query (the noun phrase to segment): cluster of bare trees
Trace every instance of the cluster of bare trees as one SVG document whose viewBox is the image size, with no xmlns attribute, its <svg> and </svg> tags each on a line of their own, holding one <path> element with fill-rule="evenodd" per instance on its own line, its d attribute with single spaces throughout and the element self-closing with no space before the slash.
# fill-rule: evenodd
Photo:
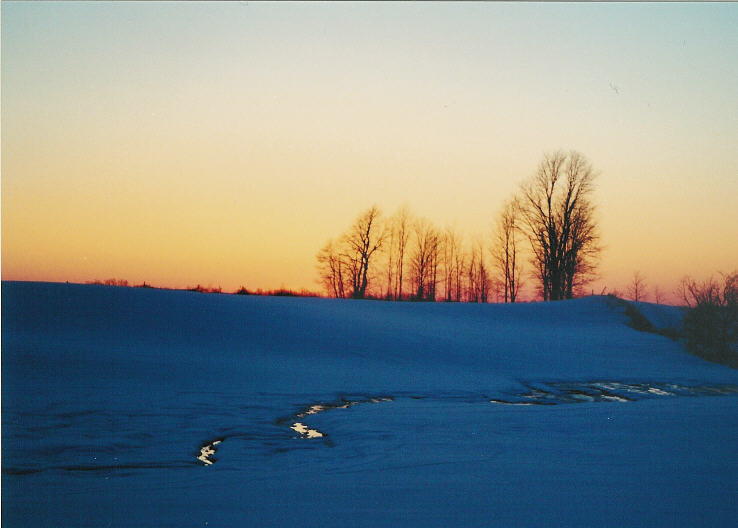
<svg viewBox="0 0 738 528">
<path fill-rule="evenodd" d="M 481 302 L 495 301 L 516 302 L 524 282 L 524 264 L 527 259 L 532 266 L 531 276 L 536 279 L 541 297 L 545 300 L 572 298 L 577 291 L 593 277 L 600 249 L 592 196 L 595 173 L 586 158 L 575 152 L 545 155 L 534 177 L 520 185 L 520 193 L 507 201 L 500 210 L 489 245 L 480 237 L 467 244 L 453 226 L 440 229 L 427 219 L 417 218 L 404 206 L 386 219 L 375 205 L 362 213 L 345 233 L 322 248 L 317 257 L 321 281 L 329 295 L 339 298 L 364 298 L 368 296 L 393 300 L 434 300 Z"/>
<path fill-rule="evenodd" d="M 635 271 L 632 276 L 631 281 L 628 286 L 627 291 L 630 298 L 636 302 L 644 301 L 649 296 L 649 286 L 647 280 L 640 271 Z M 654 303 L 661 304 L 664 300 L 665 294 L 659 285 L 654 285 L 650 290 Z"/>
<path fill-rule="evenodd" d="M 487 302 L 493 281 L 490 275 L 484 248 L 480 241 L 465 248 L 461 235 L 452 227 L 440 229 L 427 219 L 415 217 L 407 207 L 402 207 L 388 218 L 383 218 L 378 207 L 374 206 L 361 214 L 347 231 L 336 240 L 331 240 L 322 248 L 317 257 L 321 281 L 329 295 L 339 298 L 383 298 L 388 300 L 459 301 Z"/>
<path fill-rule="evenodd" d="M 324 285 L 329 292 L 335 297 L 342 298 L 348 295 L 353 298 L 365 298 L 369 282 L 369 273 L 370 265 L 376 252 L 382 247 L 386 238 L 386 226 L 380 224 L 380 212 L 377 207 L 373 206 L 359 216 L 351 227 L 340 239 L 337 243 L 332 240 L 327 243 L 318 255 L 319 268 Z"/>
</svg>

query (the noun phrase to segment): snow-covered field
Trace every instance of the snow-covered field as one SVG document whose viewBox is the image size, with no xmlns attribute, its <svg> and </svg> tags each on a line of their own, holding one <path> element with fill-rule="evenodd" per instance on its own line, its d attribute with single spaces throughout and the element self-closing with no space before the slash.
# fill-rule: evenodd
<svg viewBox="0 0 738 528">
<path fill-rule="evenodd" d="M 728 526 L 738 517 L 738 371 L 693 357 L 677 342 L 628 328 L 622 307 L 602 296 L 549 304 L 490 305 L 389 303 L 216 295 L 144 289 L 36 283 L 2 283 L 2 526 L 154 526 L 374 526 Z M 644 312 L 657 324 L 679 317 L 675 308 L 650 306 Z"/>
</svg>

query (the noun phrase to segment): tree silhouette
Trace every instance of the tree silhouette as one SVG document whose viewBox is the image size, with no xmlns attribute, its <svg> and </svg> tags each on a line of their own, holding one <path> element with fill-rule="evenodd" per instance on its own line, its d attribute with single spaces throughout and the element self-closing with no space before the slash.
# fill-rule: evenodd
<svg viewBox="0 0 738 528">
<path fill-rule="evenodd" d="M 410 237 L 412 216 L 408 208 L 403 205 L 395 214 L 393 218 L 393 223 L 396 229 L 396 239 L 397 247 L 395 267 L 395 275 L 396 279 L 395 286 L 395 299 L 402 300 L 403 294 L 403 283 L 404 279 L 403 272 L 407 245 Z"/>
<path fill-rule="evenodd" d="M 394 218 L 390 218 L 387 228 L 387 242 L 385 245 L 387 255 L 386 276 L 386 288 L 384 296 L 386 300 L 390 300 L 394 299 L 394 294 L 393 281 L 396 280 L 395 273 L 395 253 L 397 234 L 397 226 Z"/>
<path fill-rule="evenodd" d="M 414 220 L 406 205 L 401 207 L 386 221 L 382 221 L 379 209 L 373 206 L 361 214 L 337 242 L 329 242 L 317 255 L 320 279 L 330 296 L 364 298 L 368 295 L 396 300 L 405 298 L 406 274 L 412 279 L 412 299 L 437 300 L 439 283 L 444 288 L 440 298 L 450 301 L 488 302 L 491 291 L 495 301 L 516 302 L 522 283 L 522 248 L 519 240 L 527 238 L 531 249 L 531 262 L 544 300 L 568 299 L 581 291 L 582 286 L 593 279 L 600 251 L 598 226 L 595 221 L 592 198 L 595 173 L 589 161 L 578 152 L 557 152 L 544 155 L 534 176 L 521 184 L 519 194 L 504 204 L 497 220 L 497 227 L 490 253 L 492 260 L 489 266 L 481 239 L 467 249 L 462 248 L 462 236 L 450 227 L 440 232 L 429 220 Z M 381 266 L 369 265 L 381 259 Z"/>
<path fill-rule="evenodd" d="M 446 227 L 442 239 L 442 244 L 441 255 L 443 264 L 444 278 L 444 297 L 447 302 L 453 301 L 454 285 L 458 280 L 459 275 L 457 267 L 459 263 L 458 254 L 461 250 L 460 244 L 461 242 L 460 236 L 453 227 Z"/>
<path fill-rule="evenodd" d="M 521 284 L 521 261 L 519 257 L 518 239 L 520 228 L 520 221 L 519 217 L 520 203 L 516 197 L 504 204 L 497 221 L 497 228 L 492 253 L 499 277 L 500 289 L 504 294 L 504 302 L 515 303 Z"/>
<path fill-rule="evenodd" d="M 463 281 L 464 277 L 464 273 L 467 263 L 467 256 L 461 246 L 461 241 L 458 241 L 459 245 L 456 252 L 454 259 L 455 285 L 456 292 L 455 299 L 459 303 L 462 299 L 462 295 L 464 291 Z"/>
<path fill-rule="evenodd" d="M 402 300 L 405 277 L 403 273 L 405 268 L 406 250 L 412 231 L 412 215 L 407 206 L 403 205 L 387 220 L 385 227 L 385 242 L 383 246 L 383 252 L 386 256 L 386 266 L 383 272 L 386 278 L 386 282 L 383 297 L 387 299 Z"/>
<path fill-rule="evenodd" d="M 633 275 L 630 283 L 628 287 L 628 292 L 632 299 L 636 302 L 643 300 L 646 290 L 646 282 L 640 271 L 636 271 Z"/>
<path fill-rule="evenodd" d="M 372 207 L 360 215 L 349 230 L 344 236 L 344 241 L 346 248 L 346 255 L 352 286 L 351 298 L 361 299 L 365 297 L 368 284 L 368 274 L 372 257 L 382 245 L 386 236 L 386 232 L 378 223 L 378 219 L 381 213 L 376 206 Z"/>
<path fill-rule="evenodd" d="M 322 283 L 329 294 L 336 298 L 345 298 L 344 280 L 346 269 L 342 255 L 340 255 L 333 241 L 331 239 L 319 252 L 317 257 L 320 276 Z"/>
<path fill-rule="evenodd" d="M 664 293 L 658 285 L 655 285 L 653 289 L 654 300 L 656 304 L 661 304 L 664 298 Z"/>
<path fill-rule="evenodd" d="M 484 303 L 488 302 L 489 293 L 491 284 L 488 265 L 485 260 L 485 254 L 484 245 L 481 239 L 477 239 L 471 250 L 469 262 L 469 302 L 475 302 Z"/>
<path fill-rule="evenodd" d="M 416 300 L 435 300 L 435 295 L 437 276 L 437 269 L 440 239 L 438 231 L 427 219 L 418 219 L 414 225 L 415 239 L 416 243 L 411 258 L 412 277 L 415 284 Z"/>
<path fill-rule="evenodd" d="M 521 212 L 525 231 L 530 243 L 535 268 L 544 301 L 573 298 L 575 289 L 591 280 L 600 251 L 598 230 L 594 218 L 594 206 L 591 199 L 595 174 L 589 161 L 582 155 L 573 151 L 567 154 L 560 151 L 544 156 L 535 175 L 521 186 Z"/>
</svg>

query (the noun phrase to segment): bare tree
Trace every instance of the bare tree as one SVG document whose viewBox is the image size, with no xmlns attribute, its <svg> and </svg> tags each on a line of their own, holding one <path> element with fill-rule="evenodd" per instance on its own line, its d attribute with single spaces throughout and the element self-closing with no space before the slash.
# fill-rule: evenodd
<svg viewBox="0 0 738 528">
<path fill-rule="evenodd" d="M 502 281 L 495 277 L 490 278 L 490 294 L 495 300 L 491 302 L 499 303 L 503 300 L 502 296 L 504 291 L 504 286 Z"/>
<path fill-rule="evenodd" d="M 674 293 L 677 297 L 684 305 L 688 307 L 692 307 L 691 301 L 693 296 L 690 293 L 690 287 L 694 287 L 695 282 L 692 278 L 688 276 L 684 276 L 680 281 L 674 291 Z"/>
<path fill-rule="evenodd" d="M 582 155 L 573 151 L 567 154 L 559 151 L 544 156 L 535 175 L 521 186 L 521 212 L 524 226 L 533 254 L 532 259 L 541 288 L 543 299 L 547 301 L 572 298 L 575 290 L 590 281 L 593 277 L 600 250 L 598 229 L 594 219 L 594 206 L 591 199 L 595 174 L 589 161 Z"/>
<path fill-rule="evenodd" d="M 456 270 L 457 260 L 457 254 L 460 250 L 460 237 L 453 227 L 447 227 L 444 231 L 441 244 L 442 248 L 441 252 L 444 276 L 444 299 L 448 302 L 453 301 L 454 283 L 457 276 Z"/>
<path fill-rule="evenodd" d="M 489 268 L 485 259 L 485 252 L 483 242 L 480 240 L 477 245 L 476 251 L 478 259 L 478 275 L 477 282 L 479 289 L 479 302 L 483 303 L 487 303 L 489 298 L 490 284 L 490 277 Z"/>
<path fill-rule="evenodd" d="M 664 299 L 664 293 L 662 289 L 657 285 L 656 284 L 653 288 L 653 294 L 655 303 L 660 304 L 661 304 Z"/>
<path fill-rule="evenodd" d="M 476 256 L 476 254 L 472 248 L 466 260 L 467 267 L 466 268 L 466 298 L 467 302 L 478 302 L 479 298 L 479 290 L 477 286 L 477 274 L 478 262 Z"/>
<path fill-rule="evenodd" d="M 384 246 L 387 248 L 387 264 L 386 268 L 387 276 L 387 280 L 385 298 L 387 300 L 392 300 L 394 295 L 393 282 L 395 266 L 395 250 L 397 234 L 397 226 L 394 218 L 390 218 L 387 228 L 388 243 Z"/>
<path fill-rule="evenodd" d="M 632 300 L 636 302 L 642 301 L 645 295 L 646 289 L 646 282 L 640 271 L 636 271 L 633 275 L 630 283 L 628 287 L 628 292 Z"/>
<path fill-rule="evenodd" d="M 455 287 L 455 300 L 459 303 L 462 299 L 462 295 L 465 289 L 463 284 L 465 267 L 467 262 L 467 257 L 463 249 L 461 240 L 459 239 L 454 261 Z"/>
<path fill-rule="evenodd" d="M 467 274 L 467 301 L 484 303 L 488 302 L 490 283 L 489 271 L 484 258 L 485 254 L 483 244 L 479 238 L 472 246 L 468 259 Z"/>
<path fill-rule="evenodd" d="M 521 283 L 521 261 L 519 257 L 519 251 L 518 242 L 520 227 L 519 211 L 520 207 L 519 201 L 515 198 L 510 201 L 506 202 L 498 217 L 496 234 L 492 248 L 492 256 L 497 269 L 501 289 L 504 293 L 504 302 L 515 303 Z"/>
<path fill-rule="evenodd" d="M 367 288 L 370 264 L 371 259 L 374 254 L 382 245 L 386 236 L 386 232 L 378 223 L 380 212 L 376 205 L 372 207 L 360 215 L 344 237 L 344 241 L 346 248 L 346 256 L 352 283 L 352 290 L 351 297 L 360 299 L 365 297 Z"/>
<path fill-rule="evenodd" d="M 402 206 L 395 214 L 392 221 L 396 231 L 396 242 L 397 246 L 395 268 L 395 299 L 402 300 L 403 292 L 403 275 L 406 250 L 411 231 L 411 222 L 412 216 L 407 206 Z"/>
<path fill-rule="evenodd" d="M 331 295 L 336 298 L 344 298 L 345 294 L 344 281 L 346 269 L 342 257 L 339 253 L 333 241 L 329 240 L 327 244 L 321 249 L 317 256 L 320 279 L 329 295 Z"/>
<path fill-rule="evenodd" d="M 415 247 L 411 259 L 411 265 L 417 300 L 435 300 L 435 295 L 437 275 L 437 267 L 440 238 L 438 231 L 427 219 L 419 219 L 415 224 Z"/>
</svg>

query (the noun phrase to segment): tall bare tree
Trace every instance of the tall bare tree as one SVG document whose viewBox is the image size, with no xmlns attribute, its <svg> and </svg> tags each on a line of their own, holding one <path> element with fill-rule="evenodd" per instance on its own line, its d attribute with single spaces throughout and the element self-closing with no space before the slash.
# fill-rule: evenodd
<svg viewBox="0 0 738 528">
<path fill-rule="evenodd" d="M 500 279 L 493 276 L 490 279 L 490 284 L 489 291 L 494 300 L 490 302 L 500 303 L 501 301 L 504 290 L 503 283 Z"/>
<path fill-rule="evenodd" d="M 455 299 L 458 303 L 462 300 L 462 296 L 465 289 L 463 284 L 465 267 L 467 262 L 467 257 L 463 249 L 461 240 L 459 240 L 457 249 L 454 260 L 455 288 Z"/>
<path fill-rule="evenodd" d="M 660 304 L 661 304 L 664 299 L 664 293 L 662 289 L 657 285 L 655 285 L 653 289 L 654 301 L 655 303 Z"/>
<path fill-rule="evenodd" d="M 519 216 L 520 204 L 516 197 L 504 204 L 497 221 L 497 227 L 492 252 L 492 256 L 496 267 L 501 289 L 504 293 L 504 302 L 515 303 L 521 284 L 521 265 L 522 261 L 519 257 L 519 248 L 518 243 L 520 228 L 520 220 Z"/>
<path fill-rule="evenodd" d="M 390 218 L 386 230 L 387 242 L 385 246 L 387 254 L 386 279 L 387 280 L 385 298 L 387 300 L 392 300 L 394 296 L 393 280 L 396 280 L 395 271 L 395 252 L 397 233 L 397 224 L 394 218 Z"/>
<path fill-rule="evenodd" d="M 403 292 L 403 284 L 404 278 L 403 273 L 407 246 L 411 232 L 411 228 L 412 216 L 407 206 L 402 206 L 395 214 L 392 221 L 396 230 L 396 243 L 397 247 L 396 251 L 395 274 L 395 299 L 402 300 Z"/>
<path fill-rule="evenodd" d="M 329 240 L 327 244 L 321 249 L 317 256 L 320 279 L 328 294 L 336 298 L 345 298 L 345 293 L 344 283 L 346 272 L 346 268 L 344 264 L 343 258 L 333 240 Z"/>
<path fill-rule="evenodd" d="M 634 271 L 631 281 L 628 287 L 628 292 L 631 298 L 636 302 L 642 301 L 645 296 L 646 290 L 646 282 L 643 276 L 640 271 Z"/>
<path fill-rule="evenodd" d="M 596 175 L 589 161 L 582 155 L 573 151 L 567 154 L 559 151 L 544 156 L 535 175 L 521 186 L 521 212 L 525 231 L 530 243 L 533 256 L 532 260 L 540 283 L 543 299 L 547 301 L 572 298 L 575 290 L 593 278 L 600 250 L 598 229 L 594 216 L 595 209 L 592 202 L 593 184 Z"/>
<path fill-rule="evenodd" d="M 344 241 L 346 248 L 346 252 L 352 284 L 352 290 L 351 297 L 360 299 L 365 297 L 367 289 L 370 264 L 373 255 L 382 245 L 386 236 L 386 230 L 379 223 L 380 211 L 376 206 L 372 206 L 358 217 L 350 229 L 344 236 Z"/>
<path fill-rule="evenodd" d="M 454 228 L 449 226 L 444 231 L 442 241 L 442 248 L 441 252 L 444 276 L 444 297 L 447 302 L 451 302 L 453 298 L 455 280 L 459 277 L 456 268 L 458 262 L 458 257 L 457 253 L 461 250 L 460 245 L 460 237 Z"/>
<path fill-rule="evenodd" d="M 416 300 L 435 300 L 435 295 L 437 276 L 437 267 L 440 237 L 437 229 L 427 219 L 418 219 L 414 225 L 415 237 L 415 246 L 411 258 L 412 277 L 415 284 Z"/>
<path fill-rule="evenodd" d="M 479 289 L 479 302 L 483 303 L 487 303 L 489 299 L 490 283 L 490 276 L 489 267 L 486 261 L 485 256 L 486 254 L 483 242 L 480 240 L 477 245 L 476 251 L 478 260 L 478 275 L 477 282 Z"/>
<path fill-rule="evenodd" d="M 466 302 L 478 302 L 479 298 L 479 294 L 476 281 L 477 279 L 477 272 L 478 264 L 475 253 L 472 246 L 472 250 L 468 254 L 466 260 L 466 268 L 465 273 L 466 277 Z"/>
<path fill-rule="evenodd" d="M 490 280 L 489 269 L 485 260 L 485 253 L 483 244 L 481 239 L 477 239 L 471 248 L 467 262 L 467 301 L 472 302 L 487 303 L 490 289 Z"/>
</svg>

